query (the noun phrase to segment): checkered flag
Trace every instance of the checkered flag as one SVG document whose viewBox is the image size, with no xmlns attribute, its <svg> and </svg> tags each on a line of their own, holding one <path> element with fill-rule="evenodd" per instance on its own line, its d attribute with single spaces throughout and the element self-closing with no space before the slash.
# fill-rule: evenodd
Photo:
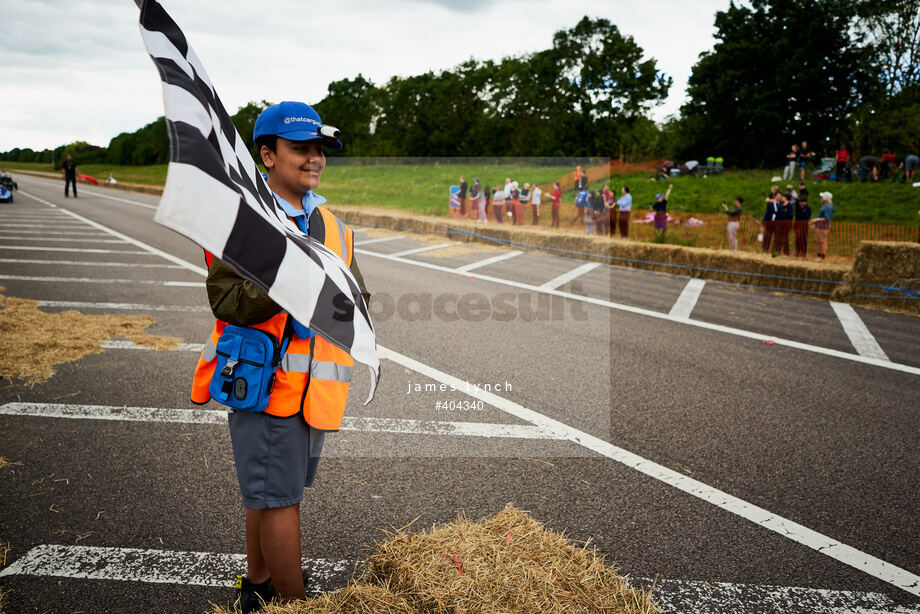
<svg viewBox="0 0 920 614">
<path fill-rule="evenodd" d="M 372 369 L 372 385 L 366 404 L 373 398 L 380 372 L 373 325 L 356 281 L 343 260 L 319 242 L 302 234 L 281 210 L 216 93 L 200 61 L 176 23 L 156 0 L 139 1 L 141 34 L 148 51 L 161 76 L 166 120 L 170 141 L 170 160 L 166 184 L 155 218 L 158 223 L 175 230 L 234 267 L 242 276 L 264 289 L 274 301 L 312 329 Z"/>
</svg>

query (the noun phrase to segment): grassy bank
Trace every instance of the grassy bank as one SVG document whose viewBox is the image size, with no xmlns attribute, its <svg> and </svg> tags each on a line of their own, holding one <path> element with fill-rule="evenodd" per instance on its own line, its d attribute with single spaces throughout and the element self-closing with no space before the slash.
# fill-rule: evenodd
<svg viewBox="0 0 920 614">
<path fill-rule="evenodd" d="M 521 183 L 550 183 L 572 170 L 567 166 L 545 166 L 521 164 L 500 164 L 490 161 L 484 164 L 450 164 L 370 166 L 329 165 L 324 173 L 321 192 L 331 202 L 341 204 L 370 204 L 431 215 L 447 215 L 448 186 L 456 183 L 462 174 L 471 183 L 474 176 L 491 186 L 509 176 Z M 878 183 L 819 183 L 810 181 L 810 168 L 805 176 L 815 216 L 820 205 L 818 193 L 827 189 L 834 194 L 837 221 L 916 226 L 920 207 L 920 189 L 890 182 Z M 745 212 L 756 217 L 762 216 L 765 209 L 764 198 L 772 185 L 771 178 L 782 173 L 777 170 L 731 171 L 712 177 L 680 177 L 672 180 L 674 187 L 669 206 L 675 212 L 698 213 L 720 213 L 722 200 L 730 202 L 737 196 L 743 196 Z M 163 185 L 167 166 L 132 167 L 94 164 L 79 167 L 82 172 L 103 180 L 111 173 L 121 182 Z M 620 186 L 628 184 L 634 197 L 634 208 L 647 208 L 655 199 L 655 192 L 666 192 L 668 181 L 648 181 L 649 173 L 611 176 L 610 185 L 618 191 Z M 3 163 L 0 167 L 52 171 L 51 164 Z M 574 201 L 574 192 L 568 191 L 564 196 L 564 202 Z M 593 183 L 591 188 L 600 188 L 604 182 Z M 788 182 L 774 182 L 783 186 Z"/>
<path fill-rule="evenodd" d="M 105 180 L 111 174 L 120 182 L 150 185 L 164 185 L 166 177 L 167 165 L 135 166 L 126 166 L 107 164 L 89 164 L 83 165 L 78 163 L 78 170 L 82 173 L 93 177 L 101 181 Z M 0 167 L 9 170 L 26 170 L 44 172 L 56 172 L 51 164 L 14 162 L 0 161 Z"/>
</svg>

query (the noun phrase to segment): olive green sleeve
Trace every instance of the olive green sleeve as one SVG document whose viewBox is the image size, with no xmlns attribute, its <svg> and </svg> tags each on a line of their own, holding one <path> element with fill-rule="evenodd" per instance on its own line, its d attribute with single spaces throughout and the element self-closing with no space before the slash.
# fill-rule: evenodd
<svg viewBox="0 0 920 614">
<path fill-rule="evenodd" d="M 369 306 L 370 293 L 367 290 L 363 276 L 358 266 L 356 256 L 352 253 L 352 261 L 350 269 L 358 284 L 361 293 L 365 301 L 365 304 Z"/>
<path fill-rule="evenodd" d="M 212 261 L 207 277 L 206 286 L 212 312 L 219 319 L 235 325 L 246 326 L 263 322 L 282 311 L 281 307 L 268 297 L 267 293 L 253 283 L 243 278 L 230 266 L 215 257 Z"/>
</svg>

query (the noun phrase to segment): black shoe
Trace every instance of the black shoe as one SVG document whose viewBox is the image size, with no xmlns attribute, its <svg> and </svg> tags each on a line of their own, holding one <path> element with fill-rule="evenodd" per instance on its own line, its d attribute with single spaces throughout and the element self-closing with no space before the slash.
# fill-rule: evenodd
<svg viewBox="0 0 920 614">
<path fill-rule="evenodd" d="M 273 586 L 270 578 L 264 582 L 259 584 L 252 583 L 244 576 L 237 576 L 235 586 L 235 593 L 236 597 L 235 604 L 242 614 L 247 614 L 258 612 L 266 604 L 277 598 L 277 594 Z"/>
</svg>

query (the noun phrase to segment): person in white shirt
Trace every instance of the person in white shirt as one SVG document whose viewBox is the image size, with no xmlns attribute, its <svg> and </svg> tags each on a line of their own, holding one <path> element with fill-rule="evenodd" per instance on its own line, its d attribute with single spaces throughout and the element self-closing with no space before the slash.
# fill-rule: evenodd
<svg viewBox="0 0 920 614">
<path fill-rule="evenodd" d="M 502 223 L 504 214 L 506 193 L 502 188 L 497 187 L 492 196 L 492 206 L 494 214 L 498 223 Z"/>
<path fill-rule="evenodd" d="M 617 205 L 619 209 L 618 221 L 620 236 L 624 238 L 628 237 L 628 226 L 631 213 L 632 197 L 627 186 L 623 186 L 621 191 L 622 195 L 617 201 Z"/>
<path fill-rule="evenodd" d="M 542 191 L 538 185 L 534 185 L 531 195 L 531 200 L 533 219 L 533 225 L 537 225 L 539 220 L 539 209 L 541 202 Z"/>
</svg>

